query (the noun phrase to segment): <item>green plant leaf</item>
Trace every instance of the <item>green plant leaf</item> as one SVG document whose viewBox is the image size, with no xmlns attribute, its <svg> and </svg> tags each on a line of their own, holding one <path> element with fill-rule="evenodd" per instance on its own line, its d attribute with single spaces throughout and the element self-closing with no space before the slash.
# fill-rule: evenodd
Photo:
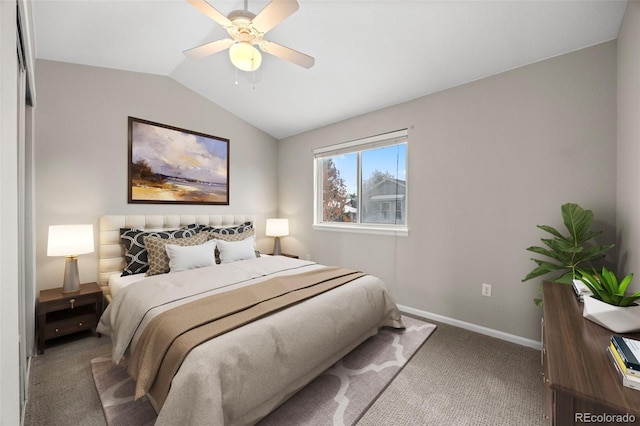
<svg viewBox="0 0 640 426">
<path fill-rule="evenodd" d="M 631 295 L 624 297 L 621 301 L 619 305 L 620 306 L 629 306 L 636 302 L 636 301 L 640 299 L 640 292 L 638 292 Z"/>
<path fill-rule="evenodd" d="M 583 270 L 579 269 L 578 271 L 579 275 L 579 279 L 585 284 L 594 295 L 599 296 L 599 294 L 602 289 L 601 285 L 595 277 L 591 274 Z M 598 273 L 594 271 L 594 273 Z"/>
<path fill-rule="evenodd" d="M 566 268 L 562 265 L 559 265 L 549 262 L 537 259 L 531 259 L 538 264 L 538 267 L 531 271 L 522 281 L 526 281 L 533 278 L 544 275 L 548 273 L 564 269 Z"/>
<path fill-rule="evenodd" d="M 600 295 L 602 299 L 601 300 L 606 303 L 613 305 L 616 305 L 615 301 L 614 301 L 610 295 L 606 293 L 605 293 L 600 294 Z"/>
<path fill-rule="evenodd" d="M 619 284 L 619 294 L 623 296 L 626 292 L 627 289 L 633 278 L 633 273 L 626 275 L 623 279 Z M 636 294 L 640 294 L 640 293 L 636 293 Z"/>
<path fill-rule="evenodd" d="M 602 234 L 604 232 L 602 231 L 589 231 L 583 235 L 583 240 L 586 241 L 596 237 Z"/>
<path fill-rule="evenodd" d="M 566 249 L 572 250 L 571 246 L 568 246 L 561 242 L 556 240 L 542 240 L 551 250 L 548 256 L 549 257 L 569 267 L 573 263 L 573 259 L 578 255 Z"/>
<path fill-rule="evenodd" d="M 556 254 L 552 251 L 548 249 L 542 247 L 536 246 L 531 246 L 533 247 L 528 247 L 526 250 L 531 252 L 545 256 L 552 258 L 555 258 Z"/>
<path fill-rule="evenodd" d="M 582 251 L 583 248 L 574 246 L 573 242 L 557 239 L 541 239 L 542 242 L 549 247 L 558 255 L 562 255 L 566 256 L 570 258 L 572 254 Z"/>
<path fill-rule="evenodd" d="M 537 225 L 537 227 L 559 238 L 565 238 L 561 233 L 554 228 L 550 226 L 544 225 Z"/>
<path fill-rule="evenodd" d="M 585 210 L 577 204 L 571 203 L 566 203 L 560 207 L 565 225 L 576 244 L 582 241 L 586 241 L 590 232 L 590 228 L 593 220 L 593 212 L 590 210 Z"/>
<path fill-rule="evenodd" d="M 571 264 L 571 257 L 564 253 L 547 249 L 538 246 L 535 246 L 527 248 L 528 251 L 545 256 L 558 261 L 558 262 L 566 267 Z"/>
<path fill-rule="evenodd" d="M 572 285 L 574 277 L 573 273 L 572 271 L 568 271 L 559 277 L 552 280 L 553 282 L 558 283 Z"/>
<path fill-rule="evenodd" d="M 605 292 L 609 295 L 614 295 L 617 291 L 617 279 L 614 274 L 613 274 L 605 267 L 602 268 L 602 273 L 599 275 L 600 281 Z"/>
<path fill-rule="evenodd" d="M 588 247 L 579 254 L 578 257 L 579 262 L 583 263 L 590 262 L 603 258 L 605 256 L 604 252 L 614 247 L 612 243 L 611 245 L 600 245 Z"/>
</svg>

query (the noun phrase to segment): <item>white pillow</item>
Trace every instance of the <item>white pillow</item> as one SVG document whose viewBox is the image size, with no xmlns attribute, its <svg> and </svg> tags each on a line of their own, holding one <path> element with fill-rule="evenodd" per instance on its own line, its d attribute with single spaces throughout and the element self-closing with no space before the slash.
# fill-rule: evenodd
<svg viewBox="0 0 640 426">
<path fill-rule="evenodd" d="M 218 245 L 219 255 L 221 263 L 227 263 L 240 260 L 256 258 L 255 249 L 255 236 L 251 236 L 241 241 L 236 241 L 232 242 L 230 241 L 216 240 Z"/>
<path fill-rule="evenodd" d="M 211 240 L 203 244 L 191 246 L 181 246 L 169 244 L 164 245 L 169 259 L 169 264 L 170 272 L 174 272 L 198 268 L 215 265 L 215 256 L 216 240 Z"/>
</svg>

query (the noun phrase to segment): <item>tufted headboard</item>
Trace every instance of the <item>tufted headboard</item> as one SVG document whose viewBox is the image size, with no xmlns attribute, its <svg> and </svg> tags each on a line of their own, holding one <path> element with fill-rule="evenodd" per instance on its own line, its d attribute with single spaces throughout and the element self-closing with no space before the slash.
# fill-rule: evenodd
<svg viewBox="0 0 640 426">
<path fill-rule="evenodd" d="M 106 215 L 101 217 L 99 223 L 99 282 L 100 286 L 106 286 L 110 275 L 121 272 L 125 266 L 124 249 L 120 239 L 120 228 L 133 228 L 157 231 L 175 229 L 192 224 L 199 224 L 220 227 L 238 225 L 248 221 L 255 222 L 255 215 L 230 214 L 228 215 Z"/>
</svg>

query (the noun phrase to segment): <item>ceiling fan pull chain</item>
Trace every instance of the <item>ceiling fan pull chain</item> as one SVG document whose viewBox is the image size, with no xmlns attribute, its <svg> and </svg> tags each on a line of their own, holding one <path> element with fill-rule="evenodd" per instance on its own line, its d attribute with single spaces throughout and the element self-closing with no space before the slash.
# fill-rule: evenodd
<svg viewBox="0 0 640 426">
<path fill-rule="evenodd" d="M 259 67 L 252 66 L 252 89 L 255 90 L 256 74 L 256 69 Z M 255 58 L 255 52 L 257 52 L 257 50 L 255 50 L 254 53 L 254 55 L 252 59 L 252 62 L 253 64 L 256 59 Z M 245 0 L 246 3 L 247 0 Z"/>
</svg>

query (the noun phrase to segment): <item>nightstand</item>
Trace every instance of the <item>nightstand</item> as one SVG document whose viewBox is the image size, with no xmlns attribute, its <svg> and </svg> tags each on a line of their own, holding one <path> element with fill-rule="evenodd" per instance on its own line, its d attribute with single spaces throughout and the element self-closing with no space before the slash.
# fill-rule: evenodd
<svg viewBox="0 0 640 426">
<path fill-rule="evenodd" d="M 73 293 L 63 293 L 61 288 L 50 289 L 40 291 L 38 307 L 38 353 L 43 355 L 46 341 L 58 337 L 75 333 L 95 328 L 103 311 L 103 292 L 99 285 L 94 282 L 80 285 L 80 290 Z M 101 335 L 97 333 L 97 338 Z"/>
</svg>

